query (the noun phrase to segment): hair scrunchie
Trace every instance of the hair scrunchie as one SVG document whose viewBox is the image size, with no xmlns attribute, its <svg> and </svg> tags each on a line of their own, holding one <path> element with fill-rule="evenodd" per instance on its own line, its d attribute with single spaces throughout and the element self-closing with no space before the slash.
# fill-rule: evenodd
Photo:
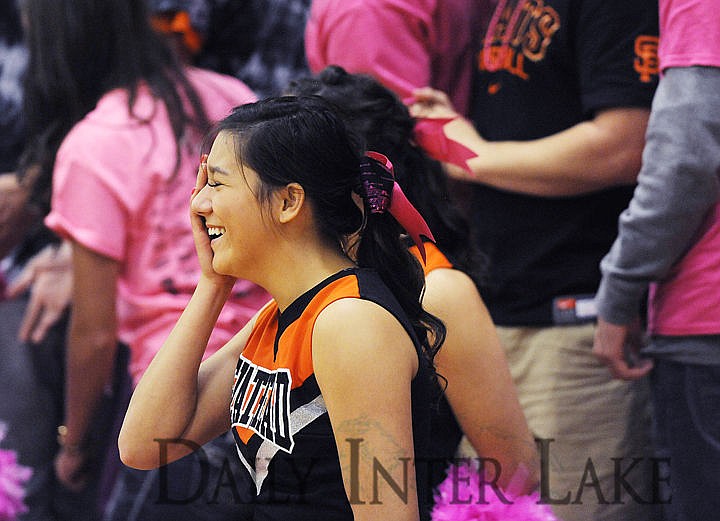
<svg viewBox="0 0 720 521">
<path fill-rule="evenodd" d="M 424 263 L 426 260 L 426 255 L 421 235 L 434 242 L 435 240 L 425 220 L 410 202 L 394 178 L 393 167 L 389 159 L 380 153 L 368 151 L 360 162 L 360 170 L 359 181 L 356 191 L 364 200 L 367 211 L 374 214 L 390 213 L 406 231 L 417 247 Z"/>
</svg>

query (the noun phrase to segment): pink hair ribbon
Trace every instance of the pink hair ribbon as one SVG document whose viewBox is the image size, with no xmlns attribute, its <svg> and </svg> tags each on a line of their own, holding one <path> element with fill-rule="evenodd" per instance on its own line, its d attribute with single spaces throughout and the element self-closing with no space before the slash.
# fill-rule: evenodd
<svg viewBox="0 0 720 521">
<path fill-rule="evenodd" d="M 478 156 L 475 152 L 456 141 L 447 137 L 443 130 L 445 125 L 460 116 L 445 118 L 427 118 L 419 119 L 416 124 L 414 130 L 414 135 L 417 142 L 430 156 L 439 161 L 453 164 L 472 174 L 472 171 L 467 163 L 468 160 Z"/>
<path fill-rule="evenodd" d="M 425 236 L 434 242 L 435 240 L 425 220 L 410 202 L 397 182 L 395 182 L 392 163 L 387 157 L 377 152 L 369 151 L 362 160 L 360 178 L 362 189 L 368 210 L 372 213 L 383 213 L 387 210 L 406 231 L 417 247 L 424 262 L 426 261 L 426 254 L 421 236 Z"/>
</svg>

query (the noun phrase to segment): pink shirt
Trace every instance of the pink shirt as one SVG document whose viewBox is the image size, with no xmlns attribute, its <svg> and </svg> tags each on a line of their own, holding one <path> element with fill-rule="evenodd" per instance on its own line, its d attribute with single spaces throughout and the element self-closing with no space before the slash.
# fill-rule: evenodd
<svg viewBox="0 0 720 521">
<path fill-rule="evenodd" d="M 192 136 L 191 146 L 183 145 L 180 169 L 175 173 L 176 147 L 164 104 L 155 101 L 147 88 L 139 89 L 134 109 L 135 114 L 149 120 L 146 124 L 128 115 L 126 91 L 118 89 L 107 93 L 89 114 L 70 131 L 58 151 L 53 178 L 52 208 L 45 223 L 61 235 L 119 263 L 117 307 L 119 339 L 131 347 L 130 372 L 136 382 L 157 352 L 189 300 L 200 274 L 188 216 L 189 197 L 196 178 L 201 136 Z M 228 114 L 232 107 L 256 99 L 251 90 L 237 79 L 198 69 L 188 69 L 189 78 L 200 96 L 211 121 L 219 120 Z M 246 281 L 238 281 L 234 293 L 221 314 L 206 353 L 207 357 L 230 339 L 270 297 L 261 289 Z"/>
<path fill-rule="evenodd" d="M 473 66 L 473 31 L 478 2 L 470 0 L 313 0 L 305 35 L 306 56 L 311 70 L 316 73 L 330 64 L 340 65 L 350 73 L 369 73 L 402 98 L 409 96 L 414 89 L 430 85 L 449 94 L 458 112 L 467 114 Z"/>
<path fill-rule="evenodd" d="M 720 6 L 717 2 L 706 0 L 661 0 L 659 13 L 660 35 L 658 51 L 661 69 L 699 65 L 720 67 L 720 19 L 716 13 Z"/>
<path fill-rule="evenodd" d="M 720 202 L 708 215 L 704 228 L 699 235 L 699 239 L 673 269 L 672 273 L 660 283 L 651 285 L 649 304 L 649 329 L 652 333 L 662 335 L 699 335 L 720 333 L 717 310 L 720 306 Z M 720 18 L 716 13 L 720 5 L 708 0 L 666 0 L 660 2 L 660 35 L 659 58 L 662 69 L 699 65 L 720 67 Z"/>
<path fill-rule="evenodd" d="M 720 204 L 717 204 L 709 216 L 700 238 L 682 259 L 675 265 L 671 274 L 663 282 L 651 285 L 649 297 L 649 331 L 654 334 L 671 336 L 682 335 L 712 335 L 720 334 L 720 323 L 717 318 L 720 307 L 720 215 Z"/>
</svg>

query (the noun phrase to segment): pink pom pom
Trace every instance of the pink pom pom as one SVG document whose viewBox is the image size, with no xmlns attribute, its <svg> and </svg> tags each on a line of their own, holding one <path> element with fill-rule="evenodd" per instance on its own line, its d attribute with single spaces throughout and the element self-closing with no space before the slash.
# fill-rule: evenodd
<svg viewBox="0 0 720 521">
<path fill-rule="evenodd" d="M 11 521 L 15 520 L 17 515 L 28 510 L 23 500 L 25 495 L 24 486 L 26 482 L 30 479 L 32 473 L 32 469 L 18 464 L 16 453 L 11 450 L 0 449 L 0 521 Z M 5 426 L 0 423 L 0 442 L 4 439 L 6 430 Z"/>
<path fill-rule="evenodd" d="M 480 472 L 472 465 L 451 465 L 448 470 L 446 479 L 441 483 L 435 496 L 435 505 L 432 515 L 432 521 L 559 521 L 548 505 L 539 503 L 540 499 L 538 492 L 527 495 L 512 494 L 513 483 L 521 481 L 523 476 L 515 475 L 507 491 L 496 491 L 480 479 Z"/>
</svg>

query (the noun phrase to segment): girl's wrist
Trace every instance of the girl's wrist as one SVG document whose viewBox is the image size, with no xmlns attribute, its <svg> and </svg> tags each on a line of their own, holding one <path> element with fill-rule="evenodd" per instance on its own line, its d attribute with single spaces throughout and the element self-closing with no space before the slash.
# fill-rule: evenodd
<svg viewBox="0 0 720 521">
<path fill-rule="evenodd" d="M 202 274 L 198 282 L 197 289 L 203 291 L 208 291 L 220 293 L 230 294 L 235 283 L 235 279 L 227 276 L 209 276 Z"/>
<path fill-rule="evenodd" d="M 234 284 L 234 280 L 229 281 L 220 279 L 215 277 L 207 277 L 203 274 L 199 280 L 192 299 L 195 303 L 205 307 L 211 314 L 214 312 L 220 313 L 220 311 L 230 297 Z"/>
</svg>

